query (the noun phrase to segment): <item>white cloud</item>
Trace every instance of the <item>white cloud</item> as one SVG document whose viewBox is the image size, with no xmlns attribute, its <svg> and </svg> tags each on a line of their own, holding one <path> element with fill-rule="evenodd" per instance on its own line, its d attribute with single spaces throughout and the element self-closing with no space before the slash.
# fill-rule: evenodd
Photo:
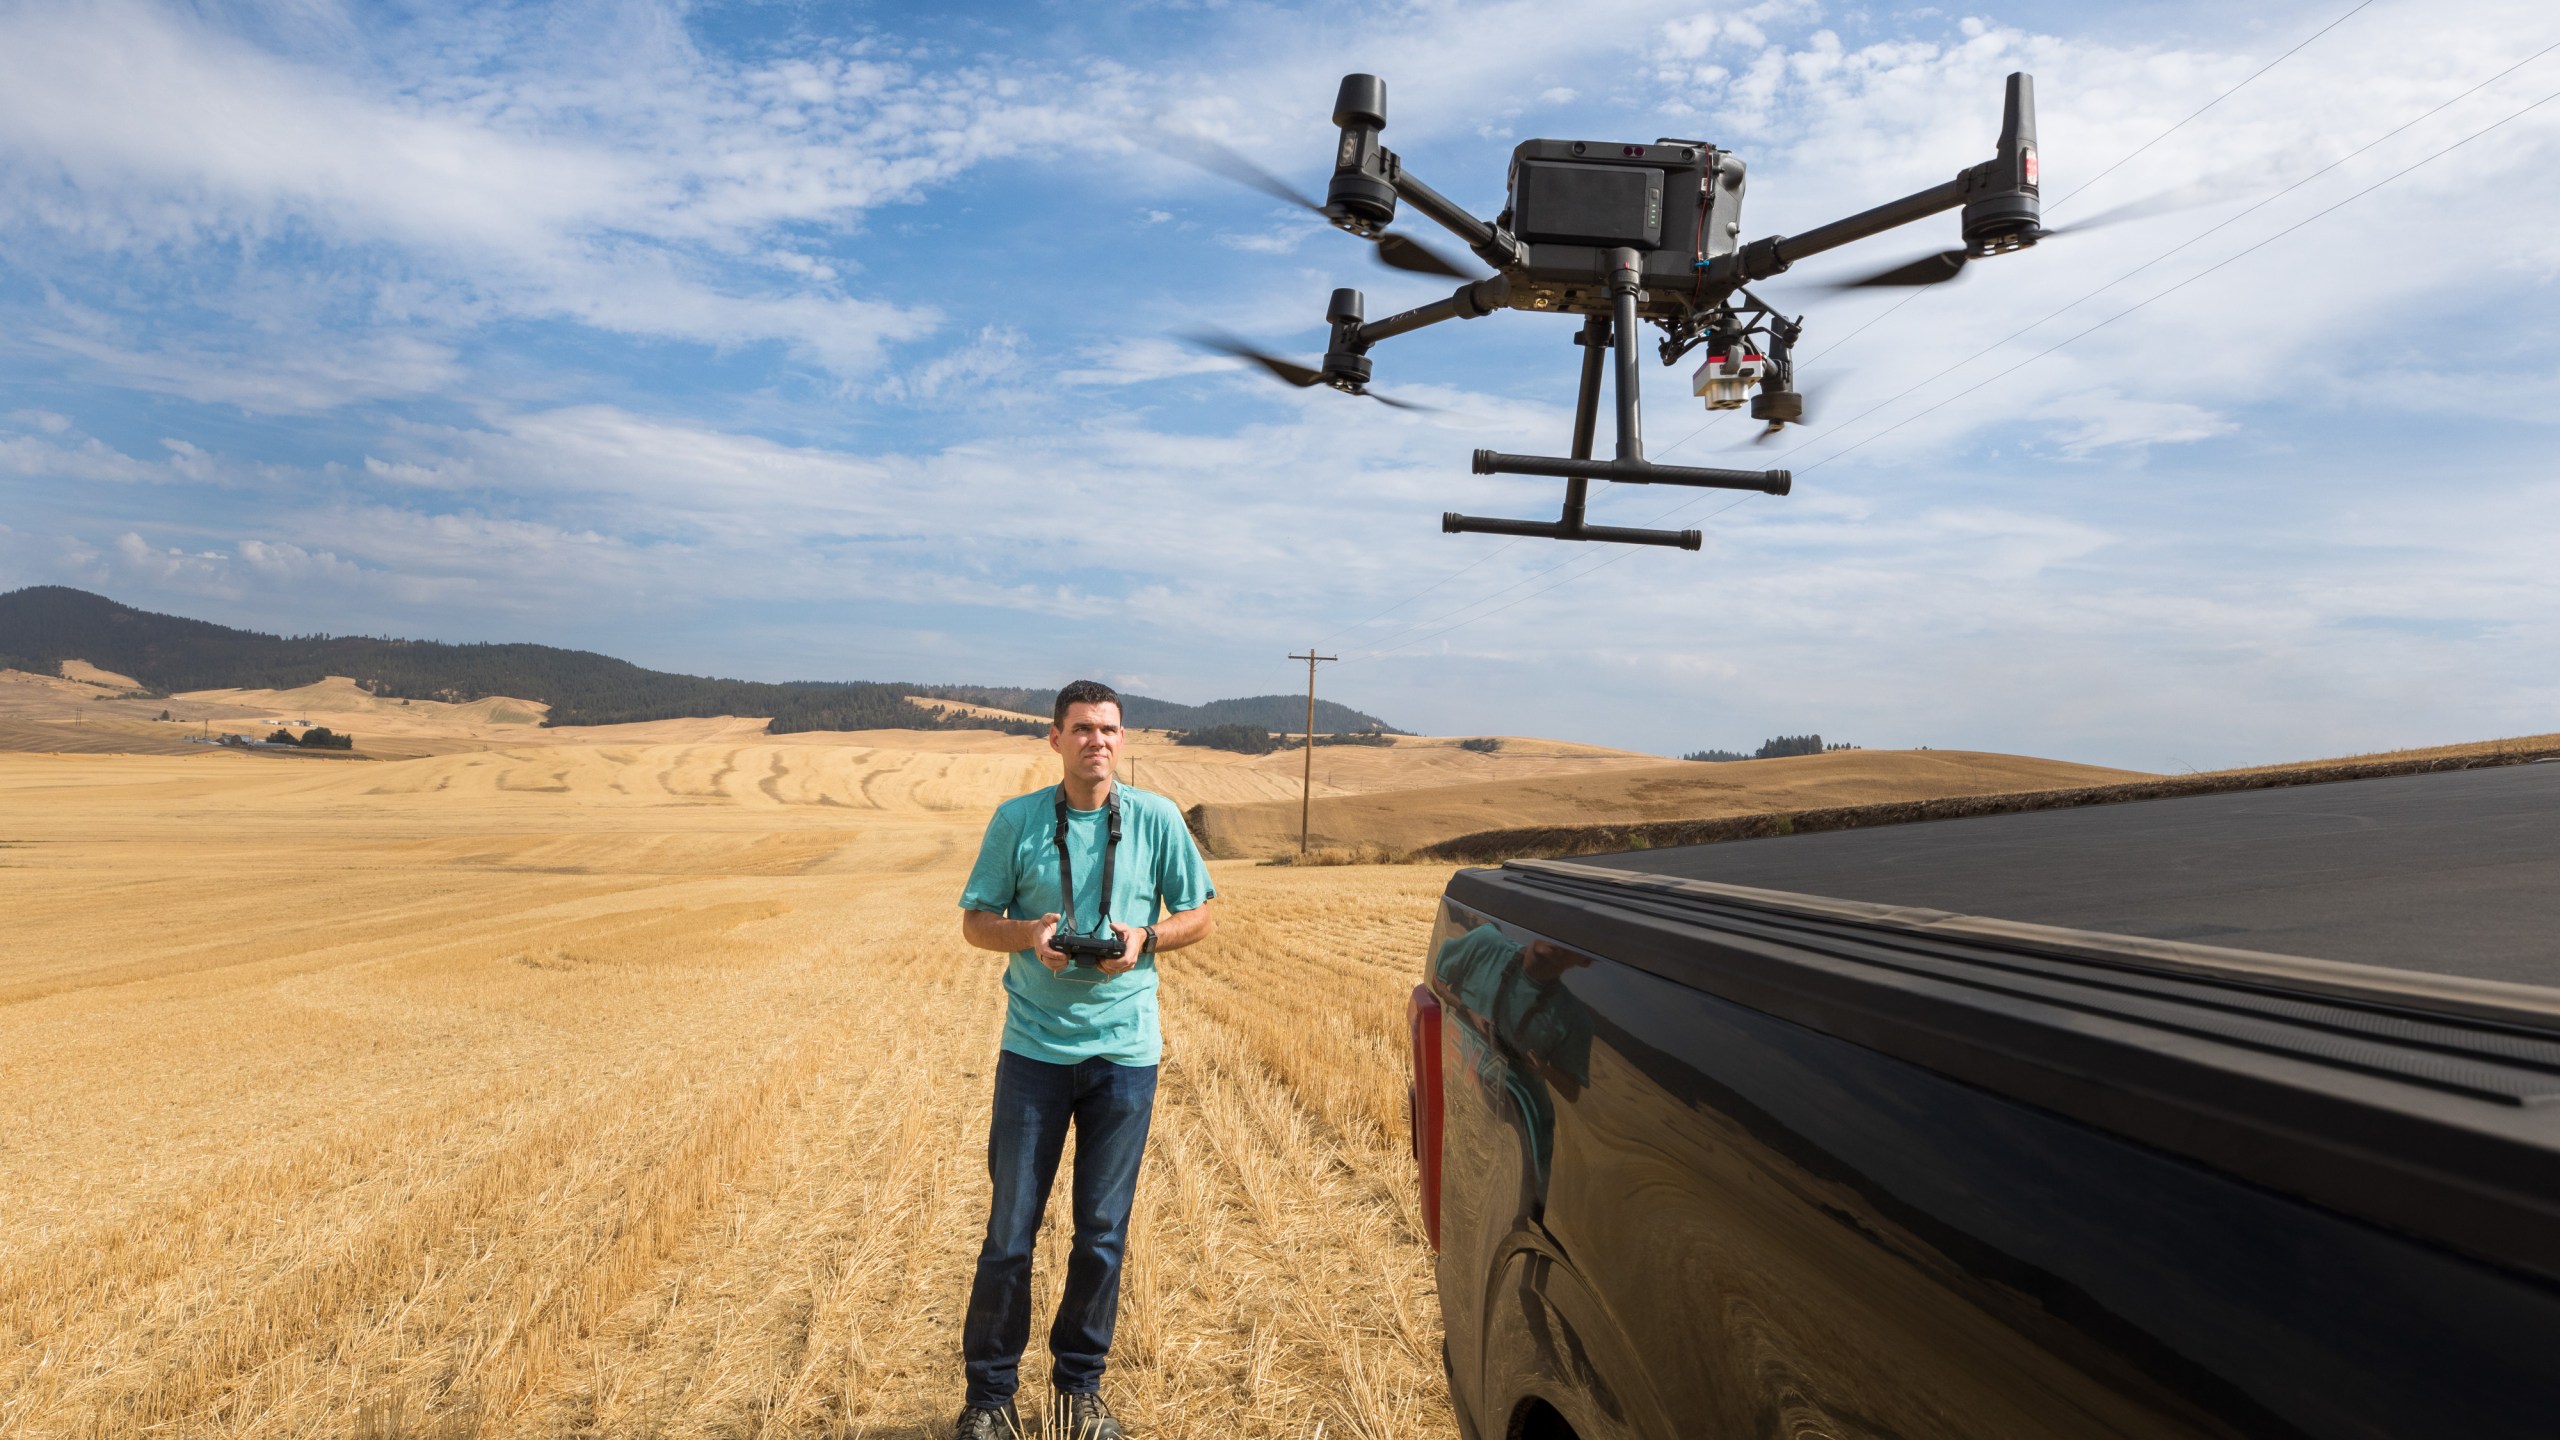
<svg viewBox="0 0 2560 1440">
<path fill-rule="evenodd" d="M 220 349 L 189 341 L 154 345 L 140 338 L 105 339 L 69 328 L 29 328 L 26 341 L 91 363 L 85 369 L 125 385 L 265 414 L 305 414 L 331 409 L 354 401 L 430 395 L 457 385 L 466 374 L 454 346 L 405 334 L 334 336 L 306 332 L 284 346 L 257 342 Z"/>
<path fill-rule="evenodd" d="M 175 547 L 156 547 L 129 530 L 116 538 L 113 548 L 117 571 L 159 588 L 189 594 L 236 598 L 243 592 L 226 569 L 226 557 L 219 555 L 189 554 Z"/>
<path fill-rule="evenodd" d="M 1310 235 L 1318 233 L 1318 227 L 1303 224 L 1257 233 L 1226 233 L 1215 237 L 1221 245 L 1248 253 L 1273 255 L 1293 253 Z"/>
<path fill-rule="evenodd" d="M 963 346 L 884 377 L 876 392 L 891 401 L 920 402 L 963 400 L 978 404 L 989 404 L 1002 385 L 1021 383 L 1025 373 L 1025 336 L 1011 327 L 987 326 Z"/>
<path fill-rule="evenodd" d="M 2130 400 L 2109 388 L 2061 398 L 2044 409 L 2039 418 L 2048 424 L 2066 427 L 2058 440 L 2063 453 L 2073 459 L 2086 459 L 2106 450 L 2143 451 L 2154 445 L 2172 444 L 2231 434 L 2237 427 L 2233 421 L 2190 403 Z"/>
<path fill-rule="evenodd" d="M 1053 378 L 1061 385 L 1130 385 L 1162 380 L 1178 376 L 1237 368 L 1238 362 L 1210 354 L 1167 337 L 1145 336 L 1113 341 L 1081 356 L 1085 364 L 1057 372 Z"/>
<path fill-rule="evenodd" d="M 422 54 L 331 66 L 275 54 L 156 6 L 129 3 L 0 11 L 0 221 L 23 242 L 46 236 L 66 283 L 82 275 L 82 256 L 185 269 L 194 285 L 225 261 L 324 245 L 364 275 L 353 302 L 377 318 L 427 325 L 427 335 L 371 340 L 394 354 L 293 362 L 330 328 L 269 313 L 246 334 L 277 337 L 259 356 L 147 347 L 57 332 L 36 338 L 105 365 L 130 383 L 257 408 L 297 409 L 452 385 L 445 334 L 503 316 L 559 318 L 610 331 L 727 346 L 778 341 L 841 376 L 875 369 L 884 345 L 930 331 L 932 308 L 845 294 L 836 265 L 768 241 L 787 227 L 856 227 L 871 208 L 904 202 L 982 160 L 1054 137 L 1068 119 L 987 70 L 931 74 L 848 45 L 765 66 L 723 63 L 699 52 L 667 18 L 642 9 L 620 17 L 622 46 L 605 48 L 586 71 L 528 71 L 499 56 L 451 71 L 453 36 L 430 36 Z M 405 60 L 420 72 L 384 87 L 382 69 Z M 42 252 L 22 244 L 20 264 L 42 264 Z"/>
<path fill-rule="evenodd" d="M 240 559 L 268 581 L 301 587 L 317 583 L 344 583 L 359 578 L 362 573 L 359 567 L 325 550 L 313 551 L 288 543 L 272 543 L 249 539 L 239 542 L 237 552 Z"/>
<path fill-rule="evenodd" d="M 75 437 L 69 426 L 56 427 L 38 422 L 45 436 L 0 434 L 0 473 L 46 483 L 169 484 L 223 480 L 225 476 L 211 458 L 187 441 L 164 441 L 165 457 L 154 460 L 128 455 L 93 437 Z"/>
</svg>

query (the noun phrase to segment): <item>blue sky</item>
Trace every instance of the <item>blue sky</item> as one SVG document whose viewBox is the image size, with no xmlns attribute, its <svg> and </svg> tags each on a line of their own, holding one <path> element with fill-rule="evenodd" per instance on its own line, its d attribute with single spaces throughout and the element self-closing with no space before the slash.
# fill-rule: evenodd
<svg viewBox="0 0 2560 1440">
<path fill-rule="evenodd" d="M 1992 748 L 2167 770 L 2560 729 L 2560 477 L 2554 474 L 2560 117 L 2560 18 L 2538 3 L 2373 3 L 2112 172 L 2107 170 L 2353 4 L 1880 7 L 1667 4 L 652 6 L 346 8 L 306 3 L 0 6 L 0 584 L 73 583 L 140 605 L 271 630 L 549 641 L 701 674 L 1045 684 L 1088 673 L 1176 700 L 1290 689 L 1309 642 L 1342 655 L 1325 692 L 1419 730 L 1539 733 L 1673 752 L 1811 730 L 1865 744 Z M 1304 216 L 1133 143 L 1150 129 L 1215 138 L 1320 191 L 1339 74 L 1386 76 L 1392 146 L 1446 194 L 1489 215 L 1519 139 L 1705 137 L 1749 160 L 1748 235 L 1795 231 L 1946 177 L 1988 153 L 2006 71 L 2037 74 L 2050 219 L 2166 194 L 2183 208 L 1984 265 L 1924 294 L 1823 292 L 1814 282 L 1954 244 L 1953 216 L 1818 259 L 1763 290 L 1807 315 L 1806 374 L 1835 379 L 1823 425 L 1789 438 L 1790 498 L 1605 490 L 1595 520 L 1704 526 L 1698 555 L 1439 535 L 1439 512 L 1551 515 L 1555 482 L 1470 475 L 1472 448 L 1561 452 L 1575 355 L 1566 323 L 1507 313 L 1381 346 L 1377 387 L 1444 407 L 1425 416 L 1275 385 L 1169 338 L 1212 325 L 1312 358 L 1332 285 L 1364 287 L 1373 315 L 1441 294 Z M 1647 370 L 1655 456 L 1711 464 L 1750 424 L 1697 411 L 1678 371 Z"/>
</svg>

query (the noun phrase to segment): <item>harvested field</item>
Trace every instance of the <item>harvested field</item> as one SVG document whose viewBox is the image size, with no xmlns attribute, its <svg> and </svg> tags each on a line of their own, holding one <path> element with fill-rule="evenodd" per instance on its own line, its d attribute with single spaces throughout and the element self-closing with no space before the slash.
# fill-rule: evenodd
<svg viewBox="0 0 2560 1440">
<path fill-rule="evenodd" d="M 1037 782 L 1043 750 L 798 743 L 547 744 L 363 765 L 304 766 L 241 756 L 0 756 L 0 1206 L 0 1435 L 29 1437 L 137 1435 L 933 1435 L 957 1405 L 957 1329 L 986 1192 L 981 1139 L 1001 1003 L 996 959 L 959 945 L 953 899 L 988 803 Z M 1167 1066 L 1137 1221 L 1111 1394 L 1148 1436 L 1448 1435 L 1434 1299 L 1402 1137 L 1402 997 L 1420 963 L 1437 869 L 1279 870 L 1222 864 L 1223 933 L 1166 963 Z M 1053 1301 L 1064 1236 L 1053 1222 L 1042 1264 L 1043 1304 Z"/>
<path fill-rule="evenodd" d="M 161 700 L 120 700 L 122 676 L 94 682 L 0 670 L 0 750 L 173 753 L 178 736 L 202 727 L 261 735 L 277 727 L 322 725 L 357 738 L 360 755 L 400 760 L 502 747 L 655 744 L 779 744 L 833 748 L 851 745 L 948 753 L 1011 755 L 1051 764 L 1042 740 L 987 731 L 910 730 L 766 735 L 762 717 L 716 716 L 597 727 L 540 725 L 549 708 L 541 702 L 495 696 L 467 703 L 383 698 L 338 675 L 291 690 L 230 689 L 189 692 Z M 1454 738 L 1399 736 L 1386 746 L 1320 746 L 1315 760 L 1315 794 L 1329 796 L 1611 773 L 1663 766 L 1663 757 L 1568 742 L 1512 737 L 1495 754 L 1467 750 Z M 1256 756 L 1178 745 L 1165 732 L 1133 731 L 1128 737 L 1124 778 L 1174 797 L 1183 806 L 1298 800 L 1304 757 L 1294 750 Z M 1026 718 L 986 707 L 919 698 L 917 703 L 1010 719 Z M 66 738 L 55 727 L 75 724 L 86 729 Z M 165 707 L 179 724 L 152 722 Z M 82 674 L 106 674 L 70 661 Z"/>
<path fill-rule="evenodd" d="M 2095 785 L 1791 810 L 1769 810 L 1696 819 L 1503 828 L 1455 837 L 1423 848 L 1413 859 L 1477 865 L 1518 858 L 1555 858 L 1983 816 L 2455 770 L 2560 760 L 2560 734 L 2386 753 L 2346 760 L 2314 761 Z"/>
<path fill-rule="evenodd" d="M 2151 778 L 2135 772 L 2019 756 L 1948 750 L 1846 751 L 1803 757 L 1718 763 L 1644 761 L 1579 771 L 1509 773 L 1468 783 L 1350 795 L 1319 795 L 1312 805 L 1311 841 L 1316 846 L 1414 851 L 1486 830 L 1668 821 L 2126 782 Z M 1277 804 L 1208 804 L 1196 822 L 1213 855 L 1262 857 L 1296 848 L 1301 814 L 1294 794 Z"/>
<path fill-rule="evenodd" d="M 0 752 L 98 754 L 187 755 L 200 750 L 165 724 L 149 730 L 128 723 L 68 723 L 20 719 L 0 714 Z"/>
</svg>

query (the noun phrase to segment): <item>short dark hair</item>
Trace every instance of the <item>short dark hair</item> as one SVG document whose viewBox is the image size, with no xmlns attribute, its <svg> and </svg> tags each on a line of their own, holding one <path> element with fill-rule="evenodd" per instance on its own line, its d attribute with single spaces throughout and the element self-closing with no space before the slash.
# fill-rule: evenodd
<svg viewBox="0 0 2560 1440">
<path fill-rule="evenodd" d="M 1062 728 L 1070 705 L 1108 703 L 1125 713 L 1125 708 L 1118 693 L 1103 683 L 1090 680 L 1078 680 L 1062 688 L 1057 694 L 1053 709 L 1053 728 Z"/>
</svg>

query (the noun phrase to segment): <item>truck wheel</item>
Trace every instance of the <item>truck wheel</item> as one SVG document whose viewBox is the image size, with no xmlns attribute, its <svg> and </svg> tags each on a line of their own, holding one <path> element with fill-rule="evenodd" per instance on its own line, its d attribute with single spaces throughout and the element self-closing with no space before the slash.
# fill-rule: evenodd
<svg viewBox="0 0 2560 1440">
<path fill-rule="evenodd" d="M 1544 1400 L 1531 1399 L 1515 1416 L 1510 1431 L 1510 1440 L 1579 1440 L 1578 1434 L 1567 1420 Z"/>
</svg>

